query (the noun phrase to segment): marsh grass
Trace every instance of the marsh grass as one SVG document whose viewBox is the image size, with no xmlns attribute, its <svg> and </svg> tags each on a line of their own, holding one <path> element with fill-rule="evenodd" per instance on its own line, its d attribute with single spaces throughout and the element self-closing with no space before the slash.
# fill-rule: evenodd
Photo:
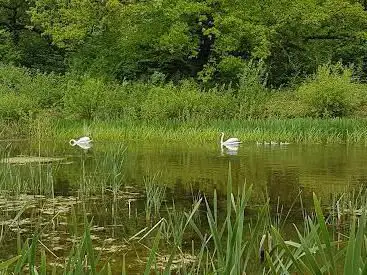
<svg viewBox="0 0 367 275">
<path fill-rule="evenodd" d="M 79 181 L 79 195 L 88 196 L 95 194 L 101 194 L 102 196 L 113 193 L 112 194 L 115 200 L 125 186 L 123 167 L 125 156 L 126 147 L 123 145 L 119 145 L 102 152 L 102 154 L 95 158 L 90 159 L 85 151 L 80 151 L 80 156 L 78 160 L 81 164 L 81 170 Z"/>
<path fill-rule="evenodd" d="M 210 142 L 214 144 L 219 143 L 219 134 L 223 131 L 229 135 L 238 137 L 243 141 L 255 142 L 256 141 L 270 141 L 300 143 L 358 143 L 367 144 L 367 121 L 362 119 L 343 118 L 329 119 L 293 118 L 295 119 L 256 119 L 234 120 L 190 121 L 183 122 L 176 120 L 155 122 L 119 121 L 98 121 L 90 122 L 89 127 L 93 135 L 94 140 L 102 140 L 106 141 L 110 140 L 149 141 L 181 141 L 191 143 L 206 143 Z M 59 121 L 51 128 L 49 136 L 54 138 L 67 140 L 76 133 L 83 133 L 83 128 L 85 124 L 71 121 Z"/>
<path fill-rule="evenodd" d="M 69 166 L 71 171 L 75 171 L 73 164 L 74 161 L 80 162 L 81 171 L 76 171 L 75 182 L 73 186 L 62 187 L 65 193 L 69 192 L 73 194 L 77 193 L 81 196 L 99 195 L 112 194 L 115 200 L 124 190 L 125 185 L 123 167 L 125 156 L 126 147 L 121 145 L 108 150 L 103 151 L 101 155 L 95 158 L 91 159 L 84 151 L 80 151 L 80 156 L 74 160 L 70 160 L 64 157 L 48 157 L 40 156 L 40 151 L 46 151 L 41 147 L 37 156 L 23 156 L 11 157 L 13 153 L 11 145 L 5 148 L 0 152 L 0 193 L 16 195 L 24 193 L 38 195 L 55 195 L 55 185 L 57 181 L 58 173 L 62 166 Z"/>
<path fill-rule="evenodd" d="M 268 221 L 265 217 L 265 212 L 269 208 L 265 206 L 261 208 L 254 224 L 245 219 L 245 209 L 248 205 L 252 191 L 252 187 L 244 187 L 235 194 L 232 190 L 232 186 L 231 167 L 229 166 L 226 207 L 224 218 L 219 212 L 217 195 L 214 191 L 214 196 L 210 203 L 205 197 L 205 213 L 209 232 L 201 232 L 202 227 L 196 223 L 194 218 L 202 202 L 202 198 L 196 201 L 190 213 L 185 213 L 185 218 L 177 213 L 175 208 L 170 209 L 168 217 L 168 227 L 173 235 L 174 245 L 170 253 L 169 259 L 163 268 L 165 274 L 170 274 L 173 268 L 183 274 L 195 274 L 199 272 L 226 274 L 243 274 L 248 268 L 249 263 L 252 258 L 257 256 L 257 248 L 263 231 Z M 199 244 L 196 250 L 194 239 L 192 243 L 191 257 L 195 261 L 183 261 L 179 267 L 173 265 L 173 260 L 183 253 L 182 241 L 188 224 L 197 235 Z M 156 269 L 155 259 L 158 245 L 155 245 L 151 251 L 149 259 L 145 270 Z M 167 230 L 165 232 L 161 226 L 155 238 L 161 239 L 163 232 L 167 235 Z"/>
<path fill-rule="evenodd" d="M 351 219 L 350 230 L 344 234 L 343 241 L 334 240 L 329 231 L 329 226 L 321 209 L 321 204 L 314 195 L 315 215 L 306 217 L 307 226 L 302 233 L 296 226 L 297 240 L 290 240 L 281 230 L 271 225 L 266 217 L 268 207 L 264 206 L 259 209 L 259 213 L 253 223 L 245 217 L 247 212 L 245 206 L 249 203 L 252 188 L 244 188 L 236 196 L 233 192 L 228 195 L 224 220 L 219 217 L 215 193 L 211 205 L 205 200 L 205 212 L 210 232 L 202 232 L 195 222 L 194 216 L 200 211 L 202 200 L 198 200 L 189 213 L 179 211 L 174 206 L 165 210 L 169 212 L 167 218 L 163 218 L 146 233 L 142 231 L 145 236 L 138 238 L 140 242 L 150 239 L 149 236 L 157 232 L 152 241 L 148 241 L 151 245 L 149 254 L 146 259 L 145 274 L 149 274 L 154 270 L 159 273 L 168 274 L 177 272 L 181 274 L 214 273 L 227 274 L 228 269 L 232 274 L 244 274 L 244 272 L 254 272 L 268 274 L 290 274 L 297 272 L 304 274 L 363 274 L 367 264 L 366 257 L 365 235 L 366 221 L 366 203 L 362 206 L 364 210 L 359 217 L 355 215 Z M 18 254 L 0 264 L 0 271 L 4 274 L 22 274 L 30 272 L 34 274 L 56 274 L 56 267 L 48 266 L 50 254 L 39 242 L 40 233 L 36 233 L 33 237 L 20 244 Z M 92 224 L 85 219 L 84 231 L 80 240 L 71 249 L 62 269 L 64 274 L 112 274 L 113 269 L 111 263 L 102 263 L 100 255 L 93 248 L 90 230 Z M 193 230 L 199 237 L 192 239 L 192 250 L 188 249 L 183 244 L 187 237 L 187 232 Z M 268 242 L 268 247 L 264 251 L 266 262 L 262 263 L 258 250 L 264 240 L 264 232 Z M 163 256 L 167 248 L 169 252 L 168 256 Z"/>
<path fill-rule="evenodd" d="M 163 267 L 157 267 L 158 243 L 165 233 L 163 224 L 159 229 L 145 270 L 164 270 L 164 274 L 170 274 L 173 269 L 182 274 L 197 274 L 198 272 L 226 274 L 243 274 L 247 272 L 269 274 L 365 274 L 367 267 L 366 220 L 367 211 L 366 194 L 359 192 L 353 203 L 346 198 L 343 203 L 349 202 L 347 207 L 352 207 L 348 230 L 343 230 L 342 235 L 332 233 L 336 224 L 330 224 L 326 218 L 318 198 L 314 195 L 314 211 L 308 215 L 303 211 L 305 225 L 302 229 L 294 224 L 295 237 L 286 236 L 282 228 L 283 221 L 273 221 L 267 202 L 259 208 L 258 215 L 254 221 L 245 218 L 246 209 L 251 197 L 252 187 L 244 188 L 236 193 L 232 191 L 231 175 L 229 170 L 227 196 L 224 222 L 219 222 L 216 191 L 210 204 L 206 198 L 205 201 L 207 222 L 210 231 L 203 234 L 193 219 L 193 215 L 186 214 L 186 221 L 197 234 L 199 238 L 199 247 L 191 249 L 191 255 L 193 262 L 183 261 L 179 267 L 173 264 L 173 259 L 177 259 L 178 251 L 182 251 L 182 245 L 180 249 L 173 248 L 169 257 Z M 180 229 L 176 232 L 181 232 L 186 227 L 180 227 L 184 223 L 182 216 L 175 217 L 175 208 L 172 208 L 172 214 L 168 218 L 176 221 Z M 287 219 L 287 213 L 283 219 Z"/>
<path fill-rule="evenodd" d="M 83 233 L 79 241 L 74 243 L 68 255 L 63 263 L 59 265 L 63 267 L 58 269 L 55 264 L 49 264 L 47 258 L 52 258 L 57 257 L 51 250 L 42 243 L 40 237 L 44 229 L 46 228 L 37 223 L 35 232 L 31 238 L 27 238 L 23 243 L 19 234 L 17 240 L 18 246 L 18 255 L 0 263 L 0 274 L 60 274 L 60 270 L 64 274 L 110 274 L 110 265 L 101 262 L 101 255 L 96 253 L 96 252 L 92 245 L 91 229 L 92 223 L 88 221 L 85 215 L 84 228 Z M 19 212 L 17 216 L 21 216 L 22 212 Z"/>
<path fill-rule="evenodd" d="M 328 225 L 324 217 L 320 202 L 314 194 L 315 217 L 313 220 L 309 215 L 306 219 L 308 225 L 302 234 L 296 226 L 295 227 L 298 237 L 298 241 L 286 241 L 278 230 L 272 227 L 272 234 L 276 244 L 273 250 L 266 254 L 267 261 L 273 274 L 296 272 L 302 274 L 364 274 L 367 269 L 367 262 L 366 260 L 367 252 L 365 240 L 366 236 L 365 227 L 366 229 L 366 203 L 362 204 L 363 214 L 358 218 L 354 215 L 350 223 L 350 230 L 345 233 L 346 239 L 341 245 L 339 240 L 334 240 L 328 229 Z"/>
<path fill-rule="evenodd" d="M 324 119 L 312 118 L 297 118 L 281 119 L 277 118 L 261 119 L 237 119 L 225 120 L 213 119 L 209 120 L 201 119 L 182 120 L 174 119 L 154 121 L 136 120 L 83 120 L 79 121 L 56 118 L 43 119 L 40 123 L 13 122 L 10 128 L 4 126 L 0 138 L 23 137 L 30 138 L 36 142 L 39 136 L 42 142 L 53 139 L 69 141 L 71 137 L 90 135 L 94 141 L 120 141 L 125 140 L 141 142 L 154 140 L 159 141 L 177 141 L 201 143 L 217 143 L 219 139 L 219 134 L 223 131 L 229 135 L 238 137 L 243 141 L 270 141 L 298 143 L 356 143 L 367 144 L 367 120 L 360 118 L 328 118 Z M 10 133 L 12 128 L 15 133 Z"/>
<path fill-rule="evenodd" d="M 54 194 L 53 174 L 57 167 L 50 164 L 44 165 L 38 162 L 39 163 L 29 163 L 22 165 L 15 165 L 8 163 L 0 164 L 0 172 L 1 178 L 0 183 L 2 195 L 18 195 L 26 193 L 30 194 L 39 195 L 39 194 L 46 195 L 50 195 Z"/>
<path fill-rule="evenodd" d="M 145 212 L 146 216 L 146 220 L 148 221 L 155 218 L 160 216 L 160 212 L 163 200 L 165 199 L 166 186 L 158 184 L 157 179 L 159 177 L 159 173 L 157 173 L 152 176 L 148 176 L 144 177 L 144 183 L 146 195 Z"/>
</svg>

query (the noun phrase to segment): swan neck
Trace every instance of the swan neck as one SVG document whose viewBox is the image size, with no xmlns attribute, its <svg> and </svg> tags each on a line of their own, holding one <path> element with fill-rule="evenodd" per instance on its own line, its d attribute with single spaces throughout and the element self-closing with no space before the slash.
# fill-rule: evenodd
<svg viewBox="0 0 367 275">
<path fill-rule="evenodd" d="M 221 136 L 221 144 L 223 144 L 224 133 L 222 133 Z"/>
<path fill-rule="evenodd" d="M 69 143 L 71 146 L 75 146 L 76 144 L 76 140 L 75 139 L 71 139 L 69 142 Z"/>
</svg>

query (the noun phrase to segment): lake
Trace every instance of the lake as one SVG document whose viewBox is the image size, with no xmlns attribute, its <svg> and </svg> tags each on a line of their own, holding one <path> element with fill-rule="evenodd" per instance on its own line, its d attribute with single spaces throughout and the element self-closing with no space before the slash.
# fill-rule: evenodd
<svg viewBox="0 0 367 275">
<path fill-rule="evenodd" d="M 164 142 L 150 143 L 125 142 L 113 143 L 95 141 L 90 149 L 86 150 L 75 146 L 70 146 L 67 141 L 41 142 L 20 139 L 20 141 L 0 141 L 0 150 L 3 154 L 2 160 L 13 160 L 0 163 L 0 211 L 0 220 L 3 227 L 0 256 L 3 260 L 17 254 L 17 238 L 24 240 L 38 230 L 43 249 L 47 251 L 48 262 L 61 268 L 65 262 L 64 258 L 74 243 L 79 240 L 84 228 L 84 216 L 91 222 L 91 234 L 96 251 L 101 252 L 102 258 L 112 262 L 114 270 L 122 270 L 122 255 L 126 255 L 126 267 L 130 274 L 139 273 L 144 265 L 148 252 L 145 245 L 133 242 L 143 236 L 132 237 L 144 228 L 151 228 L 161 217 L 160 212 L 173 207 L 189 213 L 193 203 L 200 198 L 207 198 L 210 203 L 216 189 L 220 208 L 225 208 L 229 163 L 231 167 L 232 187 L 235 192 L 245 186 L 253 186 L 252 206 L 255 214 L 257 205 L 261 205 L 268 196 L 273 213 L 292 208 L 289 225 L 293 222 L 297 223 L 301 209 L 311 208 L 313 191 L 322 201 L 323 205 L 328 206 L 337 195 L 367 185 L 367 147 L 356 145 L 293 144 L 286 145 L 245 143 L 236 148 L 221 148 L 215 144 L 199 144 Z M 209 232 L 207 225 L 203 223 L 200 229 Z M 186 238 L 189 249 L 191 238 Z M 48 160 L 37 157 L 57 158 Z M 147 194 L 154 194 L 150 201 Z M 154 238 L 153 233 L 145 238 Z M 30 161 L 29 156 L 36 157 Z"/>
</svg>

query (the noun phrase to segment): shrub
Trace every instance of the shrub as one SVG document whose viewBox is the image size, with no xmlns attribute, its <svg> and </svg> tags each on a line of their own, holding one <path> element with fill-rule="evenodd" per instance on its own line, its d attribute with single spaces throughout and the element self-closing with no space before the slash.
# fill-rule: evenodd
<svg viewBox="0 0 367 275">
<path fill-rule="evenodd" d="M 264 116 L 270 118 L 276 117 L 277 118 L 288 118 L 305 117 L 306 115 L 305 110 L 306 112 L 306 107 L 304 103 L 299 99 L 294 91 L 281 90 L 279 91 L 273 91 L 270 95 L 269 100 L 266 102 Z"/>
<path fill-rule="evenodd" d="M 0 28 L 0 60 L 2 60 L 2 62 L 10 63 L 11 62 L 16 62 L 20 60 L 21 56 L 21 54 L 18 47 L 15 46 L 13 40 L 11 36 L 11 33 L 2 28 L 1 30 Z"/>
<path fill-rule="evenodd" d="M 22 118 L 26 118 L 30 116 L 37 111 L 36 105 L 32 98 L 30 98 L 25 95 L 18 95 L 14 93 L 2 93 L 0 96 L 0 119 L 5 120 L 18 120 Z"/>
<path fill-rule="evenodd" d="M 122 118 L 126 120 L 135 120 L 141 118 L 141 107 L 142 103 L 146 100 L 150 85 L 140 82 L 128 83 L 130 82 L 124 82 L 121 84 L 117 84 L 110 95 L 109 94 L 109 99 L 104 106 L 105 110 L 105 113 L 109 113 L 110 118 Z"/>
<path fill-rule="evenodd" d="M 33 72 L 27 69 L 16 67 L 9 65 L 0 66 L 0 89 L 2 93 L 14 93 L 18 95 L 25 95 L 32 99 L 33 103 L 39 106 L 39 108 L 49 108 L 59 106 L 64 92 L 65 86 L 63 81 L 64 77 L 52 74 L 47 74 L 36 71 Z"/>
<path fill-rule="evenodd" d="M 232 119 L 238 112 L 238 105 L 236 99 L 231 92 L 223 89 L 213 88 L 206 92 L 201 92 L 200 100 L 198 103 L 197 112 L 205 119 Z"/>
<path fill-rule="evenodd" d="M 141 106 L 141 117 L 146 120 L 164 120 L 171 119 L 185 121 L 192 119 L 196 120 L 213 119 L 218 119 L 231 118 L 235 112 L 234 110 L 237 106 L 231 94 L 220 93 L 215 89 L 211 89 L 208 91 L 201 90 L 195 82 L 188 80 L 181 82 L 177 87 L 172 84 L 167 84 L 163 86 L 150 86 L 149 91 L 145 100 Z"/>
<path fill-rule="evenodd" d="M 28 92 L 25 91 L 26 94 L 31 95 L 35 99 L 37 103 L 40 108 L 61 108 L 63 100 L 64 92 L 66 88 L 66 84 L 65 77 L 53 74 L 39 73 L 39 72 L 33 75 L 32 80 L 28 88 Z"/>
<path fill-rule="evenodd" d="M 31 85 L 31 81 L 32 81 L 30 74 L 30 72 L 26 69 L 13 66 L 9 65 L 1 65 L 0 68 L 0 89 L 2 93 L 10 92 L 14 92 L 18 94 L 22 94 L 25 86 L 26 87 L 27 87 Z"/>
<path fill-rule="evenodd" d="M 244 69 L 246 69 L 247 65 L 243 59 L 239 57 L 231 56 L 226 56 L 220 61 L 217 67 L 219 72 L 220 80 L 226 83 L 228 83 L 233 82 L 237 84 L 240 76 Z"/>
<path fill-rule="evenodd" d="M 240 118 L 260 118 L 264 116 L 265 108 L 265 104 L 268 99 L 269 95 L 266 86 L 266 81 L 265 68 L 263 62 L 255 62 L 250 61 L 246 65 L 239 76 L 239 84 L 237 93 L 237 97 L 239 106 L 239 113 L 236 115 Z"/>
<path fill-rule="evenodd" d="M 67 86 L 63 101 L 66 114 L 70 116 L 80 118 L 87 119 L 91 119 L 95 118 L 98 113 L 100 107 L 101 109 L 105 103 L 108 88 L 103 80 L 90 77 L 74 78 L 70 77 L 68 83 L 67 81 Z"/>
<path fill-rule="evenodd" d="M 175 119 L 180 118 L 180 102 L 178 102 L 177 93 L 174 86 L 166 85 L 164 86 L 151 86 L 147 92 L 147 96 L 145 100 L 141 105 L 141 117 L 146 120 L 158 120 Z"/>
<path fill-rule="evenodd" d="M 329 65 L 320 66 L 316 74 L 311 78 L 306 80 L 298 89 L 297 93 L 301 101 L 305 103 L 307 108 L 306 111 L 308 115 L 315 117 L 340 117 L 352 114 L 358 104 L 358 94 L 361 92 L 362 84 L 353 83 L 351 78 L 352 74 L 351 70 L 343 67 L 339 64 L 333 66 Z"/>
</svg>

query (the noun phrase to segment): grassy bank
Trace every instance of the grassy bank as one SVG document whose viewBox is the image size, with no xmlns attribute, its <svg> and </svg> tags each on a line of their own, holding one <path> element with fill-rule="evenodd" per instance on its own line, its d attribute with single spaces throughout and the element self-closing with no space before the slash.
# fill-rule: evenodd
<svg viewBox="0 0 367 275">
<path fill-rule="evenodd" d="M 285 119 L 257 119 L 235 120 L 188 121 L 184 122 L 178 121 L 149 122 L 129 121 L 83 121 L 52 119 L 38 119 L 29 123 L 14 123 L 8 126 L 4 125 L 0 138 L 7 139 L 24 137 L 37 139 L 39 137 L 45 140 L 50 139 L 68 140 L 79 136 L 89 135 L 96 141 L 131 141 L 135 140 L 140 142 L 149 141 L 160 141 L 164 142 L 177 141 L 191 143 L 219 143 L 220 132 L 225 132 L 226 137 L 235 136 L 246 142 L 258 142 L 269 141 L 296 143 L 352 143 L 367 144 L 367 119 L 317 119 L 307 118 Z"/>
</svg>

